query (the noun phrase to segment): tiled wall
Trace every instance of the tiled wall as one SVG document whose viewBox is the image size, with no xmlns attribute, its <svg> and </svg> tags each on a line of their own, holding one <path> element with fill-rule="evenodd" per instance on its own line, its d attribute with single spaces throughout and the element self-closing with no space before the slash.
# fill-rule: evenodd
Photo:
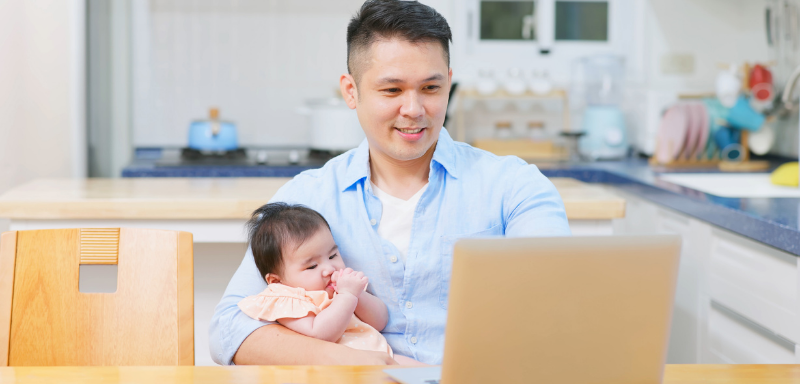
<svg viewBox="0 0 800 384">
<path fill-rule="evenodd" d="M 233 0 L 229 1 L 153 0 L 135 3 L 133 14 L 133 140 L 135 146 L 185 146 L 189 123 L 193 120 L 206 117 L 210 106 L 219 106 L 222 119 L 237 122 L 241 145 L 305 145 L 308 139 L 308 124 L 305 117 L 294 112 L 306 99 L 332 96 L 337 92 L 339 76 L 346 71 L 346 24 L 361 5 L 361 0 L 317 0 L 295 1 Z"/>
</svg>

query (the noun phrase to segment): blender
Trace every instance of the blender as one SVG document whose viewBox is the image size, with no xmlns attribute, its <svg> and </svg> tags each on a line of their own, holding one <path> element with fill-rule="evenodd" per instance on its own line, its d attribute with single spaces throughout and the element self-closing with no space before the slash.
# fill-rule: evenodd
<svg viewBox="0 0 800 384">
<path fill-rule="evenodd" d="M 579 59 L 577 66 L 579 73 L 578 79 L 582 78 L 583 83 L 578 85 L 583 87 L 586 100 L 586 105 L 583 113 L 582 128 L 584 135 L 579 139 L 578 149 L 582 156 L 591 160 L 602 160 L 619 159 L 627 156 L 628 144 L 624 114 L 620 106 L 623 98 L 624 58 L 613 55 L 598 55 Z"/>
</svg>

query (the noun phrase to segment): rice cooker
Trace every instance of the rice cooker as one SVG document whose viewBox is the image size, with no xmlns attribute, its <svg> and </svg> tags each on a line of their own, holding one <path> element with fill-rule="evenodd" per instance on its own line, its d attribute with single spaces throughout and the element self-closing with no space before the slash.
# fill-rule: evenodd
<svg viewBox="0 0 800 384">
<path fill-rule="evenodd" d="M 309 99 L 304 106 L 298 109 L 298 112 L 308 116 L 311 126 L 310 149 L 340 153 L 355 148 L 362 142 L 365 136 L 360 124 L 355 110 L 349 108 L 344 100 L 336 98 L 329 98 L 325 99 Z"/>
</svg>

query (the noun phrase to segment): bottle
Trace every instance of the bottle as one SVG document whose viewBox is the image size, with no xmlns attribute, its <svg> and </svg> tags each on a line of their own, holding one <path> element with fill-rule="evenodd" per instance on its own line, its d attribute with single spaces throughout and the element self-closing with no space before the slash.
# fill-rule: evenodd
<svg viewBox="0 0 800 384">
<path fill-rule="evenodd" d="M 513 138 L 512 126 L 510 121 L 499 121 L 495 123 L 495 137 L 498 139 L 502 139 L 504 140 Z"/>
</svg>

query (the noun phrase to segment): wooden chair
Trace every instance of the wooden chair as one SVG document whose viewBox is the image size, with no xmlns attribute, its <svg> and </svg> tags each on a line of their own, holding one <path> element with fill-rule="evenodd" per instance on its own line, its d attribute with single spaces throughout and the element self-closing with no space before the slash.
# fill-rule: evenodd
<svg viewBox="0 0 800 384">
<path fill-rule="evenodd" d="M 191 233 L 148 229 L 105 228 L 101 229 L 63 229 L 8 232 L 0 234 L 0 366 L 188 365 L 194 365 L 193 292 L 193 245 Z M 79 268 L 80 264 L 117 264 L 117 291 L 113 293 L 79 293 Z"/>
</svg>

